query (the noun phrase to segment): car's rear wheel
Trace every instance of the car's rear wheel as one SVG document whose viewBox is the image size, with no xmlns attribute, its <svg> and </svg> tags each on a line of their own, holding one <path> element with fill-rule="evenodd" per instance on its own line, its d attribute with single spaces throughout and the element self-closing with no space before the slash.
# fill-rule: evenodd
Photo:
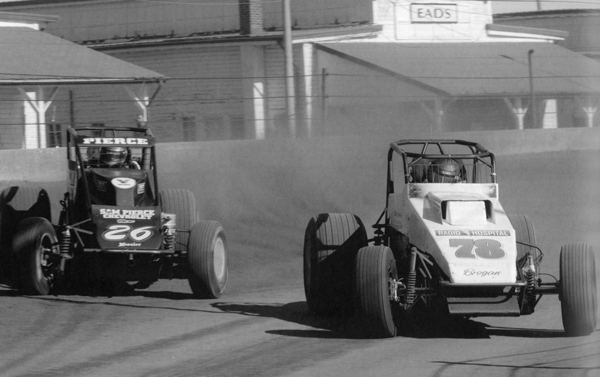
<svg viewBox="0 0 600 377">
<path fill-rule="evenodd" d="M 60 270 L 60 257 L 53 252 L 53 248 L 57 245 L 58 241 L 53 227 L 47 219 L 36 217 L 32 217 L 21 221 L 13 238 L 12 247 L 15 254 L 18 266 L 19 276 L 17 283 L 18 288 L 23 294 L 38 295 L 46 295 L 51 291 Z"/>
<path fill-rule="evenodd" d="M 196 204 L 194 194 L 188 190 L 182 189 L 167 189 L 161 191 L 159 197 L 163 212 L 168 213 L 176 214 L 176 225 L 178 230 L 186 230 L 181 232 L 176 232 L 175 245 L 175 251 L 183 251 L 187 250 L 189 235 L 189 231 L 195 223 L 197 223 L 199 219 L 196 210 Z"/>
<path fill-rule="evenodd" d="M 532 222 L 528 216 L 519 214 L 509 214 L 508 217 L 516 233 L 516 238 L 517 242 L 522 242 L 534 245 L 536 245 L 535 229 Z M 526 261 L 526 256 L 531 248 L 523 244 L 517 243 L 517 266 L 523 267 Z"/>
<path fill-rule="evenodd" d="M 189 240 L 188 255 L 188 262 L 190 270 L 190 274 L 188 280 L 193 293 L 196 298 L 205 299 L 219 298 L 224 291 L 228 280 L 228 255 L 227 242 L 223 228 L 219 222 L 215 221 L 200 221 L 192 227 Z"/>
<path fill-rule="evenodd" d="M 4 189 L 0 195 L 0 281 L 11 283 L 16 277 L 17 266 L 14 266 L 14 259 L 11 251 L 12 247 L 13 237 L 21 220 L 31 217 L 37 217 L 44 218 L 51 222 L 51 206 L 47 192 L 43 189 L 38 187 L 24 186 L 15 186 Z"/>
<path fill-rule="evenodd" d="M 594 254 L 592 248 L 586 244 L 580 243 L 578 244 L 568 244 L 562 247 L 560 253 L 560 295 L 563 326 L 567 335 L 572 336 L 579 336 L 588 335 L 595 330 L 597 318 L 597 293 L 595 263 Z"/>
<path fill-rule="evenodd" d="M 351 311 L 352 307 L 352 282 L 354 258 L 358 249 L 367 245 L 367 236 L 365 228 L 359 217 L 350 214 L 336 213 L 325 213 L 312 217 L 305 230 L 303 266 L 305 295 L 310 310 L 315 314 L 324 315 L 332 314 L 336 312 Z"/>
<path fill-rule="evenodd" d="M 359 249 L 356 259 L 356 302 L 359 316 L 365 323 L 365 327 L 369 334 L 375 337 L 382 338 L 394 337 L 397 332 L 395 320 L 392 309 L 392 301 L 391 292 L 398 278 L 397 268 L 391 249 L 384 246 L 369 246 Z"/>
</svg>

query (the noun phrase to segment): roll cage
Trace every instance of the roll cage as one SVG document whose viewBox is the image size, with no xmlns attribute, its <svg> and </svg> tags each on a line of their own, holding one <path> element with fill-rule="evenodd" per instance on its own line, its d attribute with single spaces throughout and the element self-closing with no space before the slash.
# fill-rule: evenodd
<svg viewBox="0 0 600 377">
<path fill-rule="evenodd" d="M 410 168 L 415 165 L 424 160 L 447 159 L 455 159 L 472 161 L 471 165 L 473 169 L 472 173 L 473 181 L 475 181 L 477 176 L 477 165 L 482 164 L 488 167 L 490 170 L 491 183 L 496 183 L 495 156 L 477 143 L 460 140 L 402 140 L 391 143 L 388 153 L 387 194 L 388 195 L 394 192 L 393 181 L 394 181 L 393 170 L 393 161 L 394 153 L 399 154 L 402 158 L 404 183 L 407 184 L 411 182 Z M 437 150 L 437 153 L 432 153 L 431 149 Z M 449 147 L 453 147 L 451 152 Z M 412 161 L 407 160 L 412 157 Z"/>
<path fill-rule="evenodd" d="M 158 193 L 158 186 L 155 151 L 155 139 L 150 129 L 143 127 L 87 127 L 67 128 L 67 155 L 69 171 L 69 188 L 71 200 L 79 193 L 83 193 L 87 209 L 91 209 L 90 185 L 87 179 L 80 179 L 86 176 L 86 170 L 100 167 L 90 162 L 88 151 L 95 148 L 122 146 L 128 149 L 128 162 L 133 161 L 137 162 L 142 170 L 147 172 L 153 193 Z M 159 206 L 158 198 L 156 194 L 152 199 L 154 206 Z M 83 185 L 83 190 L 77 188 L 78 185 Z"/>
<path fill-rule="evenodd" d="M 489 175 L 490 183 L 497 184 L 497 179 L 495 161 L 495 156 L 478 143 L 461 140 L 443 139 L 426 140 L 414 139 L 412 140 L 402 140 L 391 143 L 388 153 L 386 189 L 386 205 L 384 210 L 373 226 L 376 230 L 374 240 L 376 244 L 387 244 L 387 237 L 382 229 L 390 230 L 388 213 L 389 199 L 390 195 L 395 193 L 395 179 L 401 179 L 404 186 L 412 182 L 411 169 L 421 163 L 438 159 L 452 159 L 470 162 L 469 167 L 469 183 L 477 183 L 482 176 L 480 167 L 485 167 Z M 395 156 L 401 156 L 401 174 L 394 175 Z M 384 218 L 384 224 L 380 223 Z"/>
</svg>

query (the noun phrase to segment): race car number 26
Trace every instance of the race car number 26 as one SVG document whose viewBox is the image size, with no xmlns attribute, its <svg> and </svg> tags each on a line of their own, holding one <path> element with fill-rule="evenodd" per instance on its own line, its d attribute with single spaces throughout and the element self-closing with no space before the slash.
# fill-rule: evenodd
<svg viewBox="0 0 600 377">
<path fill-rule="evenodd" d="M 153 235 L 152 226 L 148 226 L 134 229 L 128 225 L 113 225 L 109 226 L 107 231 L 103 233 L 103 238 L 110 241 L 119 241 L 123 240 L 128 237 L 135 241 L 143 241 L 150 238 Z"/>
<path fill-rule="evenodd" d="M 478 257 L 486 259 L 499 259 L 505 257 L 505 251 L 501 248 L 501 244 L 499 241 L 491 239 L 479 239 L 475 240 L 469 239 L 449 239 L 449 246 L 457 248 L 455 255 L 458 258 L 474 258 Z"/>
</svg>

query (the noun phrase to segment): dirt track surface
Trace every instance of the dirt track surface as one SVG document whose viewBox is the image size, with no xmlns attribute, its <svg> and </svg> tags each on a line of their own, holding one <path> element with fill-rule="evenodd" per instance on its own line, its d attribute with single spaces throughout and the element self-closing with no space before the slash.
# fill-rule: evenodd
<svg viewBox="0 0 600 377">
<path fill-rule="evenodd" d="M 353 155 L 334 149 L 309 158 L 292 148 L 288 160 L 270 161 L 267 153 L 256 165 L 245 162 L 243 153 L 224 156 L 215 149 L 215 161 L 225 157 L 221 169 L 210 163 L 200 168 L 197 176 L 176 170 L 164 177 L 163 187 L 193 188 L 199 201 L 199 210 L 206 218 L 217 219 L 224 223 L 230 244 L 230 283 L 225 294 L 218 300 L 194 300 L 186 281 L 161 281 L 144 290 L 108 296 L 67 294 L 40 297 L 20 296 L 5 287 L 0 288 L 0 376 L 380 376 L 385 375 L 424 376 L 600 376 L 600 330 L 587 337 L 564 338 L 557 296 L 544 296 L 533 315 L 519 318 L 477 318 L 423 327 L 417 335 L 381 340 L 363 338 L 352 319 L 315 317 L 307 311 L 302 283 L 302 243 L 305 226 L 311 215 L 320 212 L 351 212 L 360 216 L 366 224 L 372 224 L 384 208 L 385 147 L 375 151 L 353 149 Z M 545 254 L 544 271 L 558 276 L 558 253 L 562 244 L 586 241 L 596 250 L 596 263 L 600 262 L 599 207 L 600 151 L 587 151 L 498 157 L 500 201 L 508 212 L 527 214 L 536 226 L 538 242 Z"/>
</svg>

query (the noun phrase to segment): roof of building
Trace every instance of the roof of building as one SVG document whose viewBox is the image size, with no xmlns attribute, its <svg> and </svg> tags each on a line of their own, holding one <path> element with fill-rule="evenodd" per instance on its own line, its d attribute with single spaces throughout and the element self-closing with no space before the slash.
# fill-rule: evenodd
<svg viewBox="0 0 600 377">
<path fill-rule="evenodd" d="M 1 27 L 0 32 L 0 46 L 2 50 L 2 59 L 0 59 L 0 85 L 46 85 L 122 83 L 158 82 L 167 78 L 162 75 L 152 71 L 51 35 L 40 31 L 25 27 Z"/>
<path fill-rule="evenodd" d="M 529 18 L 552 17 L 582 16 L 589 16 L 600 15 L 600 9 L 562 9 L 558 10 L 534 11 L 524 12 L 520 12 L 502 13 L 494 14 L 494 19 L 511 18 Z"/>
<path fill-rule="evenodd" d="M 199 44 L 228 43 L 267 42 L 277 43 L 282 40 L 283 29 L 270 29 L 257 34 L 247 35 L 241 34 L 239 30 L 197 33 L 186 35 L 164 35 L 136 36 L 95 41 L 84 41 L 80 43 L 99 51 L 136 48 L 141 47 L 154 47 Z M 309 28 L 293 28 L 292 38 L 295 44 L 307 40 L 315 41 L 328 39 L 337 40 L 374 36 L 383 29 L 381 25 L 358 23 Z"/>
<path fill-rule="evenodd" d="M 318 48 L 383 74 L 392 76 L 442 96 L 455 97 L 496 97 L 519 96 L 530 93 L 529 52 L 533 50 L 531 57 L 532 80 L 536 94 L 548 96 L 599 94 L 600 90 L 600 63 L 594 60 L 554 44 L 538 42 L 492 42 L 488 43 L 430 43 L 424 44 L 368 43 L 353 43 L 319 44 Z"/>
</svg>

